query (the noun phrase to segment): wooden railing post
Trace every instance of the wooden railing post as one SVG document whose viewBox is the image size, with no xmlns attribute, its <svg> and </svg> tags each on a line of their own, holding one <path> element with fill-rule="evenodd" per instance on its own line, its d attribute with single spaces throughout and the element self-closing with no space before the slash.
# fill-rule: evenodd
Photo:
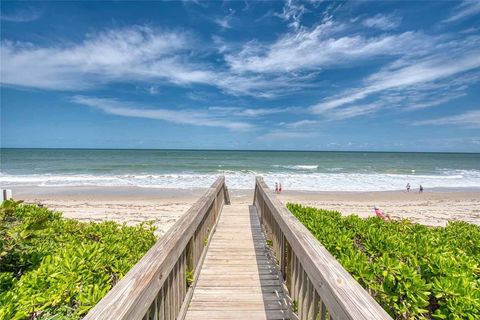
<svg viewBox="0 0 480 320">
<path fill-rule="evenodd" d="M 224 199 L 226 205 L 230 205 L 231 203 L 230 204 L 230 199 L 228 189 L 226 185 L 224 183 L 224 197 L 225 201 Z"/>
</svg>

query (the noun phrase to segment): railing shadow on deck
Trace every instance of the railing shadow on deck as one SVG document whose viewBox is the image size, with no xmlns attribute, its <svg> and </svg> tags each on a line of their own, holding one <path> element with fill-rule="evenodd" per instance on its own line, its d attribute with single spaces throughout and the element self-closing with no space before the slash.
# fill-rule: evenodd
<svg viewBox="0 0 480 320">
<path fill-rule="evenodd" d="M 291 299 L 292 308 L 295 312 L 294 316 L 300 319 L 340 319 L 369 320 L 392 319 L 389 315 L 358 283 L 282 203 L 268 187 L 262 177 L 257 177 L 255 186 L 254 201 L 261 223 L 264 227 L 267 239 L 271 241 L 272 249 L 278 262 L 280 273 Z"/>
<path fill-rule="evenodd" d="M 253 243 L 260 286 L 265 312 L 265 319 L 290 319 L 291 313 L 288 303 L 285 298 L 285 291 L 283 290 L 278 269 L 275 265 L 274 257 L 272 256 L 262 230 L 262 226 L 259 220 L 257 209 L 254 205 L 249 205 L 249 213 L 252 236 L 254 238 Z M 257 243 L 255 240 L 260 240 L 262 244 Z M 254 228 L 258 225 L 258 233 Z M 266 264 L 264 260 L 266 258 L 269 260 Z M 265 284 L 261 282 L 265 280 Z M 278 285 L 274 284 L 278 281 Z"/>
<path fill-rule="evenodd" d="M 198 274 L 206 249 L 206 243 L 213 232 L 224 204 L 230 204 L 228 190 L 226 186 L 224 177 L 219 177 L 206 192 L 141 259 L 107 294 L 87 315 L 83 320 L 104 319 L 127 320 L 125 319 L 171 320 L 176 319 L 188 303 L 191 290 L 187 285 L 187 274 Z"/>
</svg>

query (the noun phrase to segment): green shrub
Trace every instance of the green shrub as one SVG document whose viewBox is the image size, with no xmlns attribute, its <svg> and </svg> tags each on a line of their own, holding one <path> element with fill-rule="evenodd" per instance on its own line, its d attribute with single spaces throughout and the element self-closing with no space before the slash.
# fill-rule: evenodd
<svg viewBox="0 0 480 320">
<path fill-rule="evenodd" d="M 376 217 L 362 219 L 354 215 L 344 217 L 338 212 L 306 207 L 295 204 L 287 204 L 289 209 L 336 258 L 343 266 L 377 301 L 389 314 L 398 319 L 480 319 L 480 227 L 464 222 L 451 222 L 445 227 L 430 227 L 412 223 L 406 220 L 386 222 Z"/>
<path fill-rule="evenodd" d="M 11 201 L 4 201 L 0 209 L 0 319 L 77 319 L 86 314 L 144 254 L 155 243 L 154 228 L 150 222 L 135 226 L 121 225 L 115 222 L 87 223 L 62 218 L 60 213 L 32 205 L 25 205 Z"/>
</svg>

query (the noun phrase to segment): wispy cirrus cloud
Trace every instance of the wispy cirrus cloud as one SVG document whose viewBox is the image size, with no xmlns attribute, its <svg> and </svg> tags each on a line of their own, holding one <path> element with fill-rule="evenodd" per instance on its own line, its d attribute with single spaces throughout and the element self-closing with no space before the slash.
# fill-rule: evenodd
<svg viewBox="0 0 480 320">
<path fill-rule="evenodd" d="M 322 121 L 315 119 L 303 119 L 298 121 L 288 122 L 283 122 L 277 123 L 277 126 L 268 130 L 263 134 L 257 137 L 257 140 L 266 142 L 270 141 L 281 140 L 296 140 L 309 138 L 310 140 L 314 136 L 318 134 L 319 126 L 322 122 Z"/>
<path fill-rule="evenodd" d="M 290 27 L 297 29 L 301 27 L 301 21 L 302 17 L 307 10 L 303 4 L 295 0 L 287 0 L 284 5 L 282 12 L 275 15 L 284 20 L 288 22 Z"/>
<path fill-rule="evenodd" d="M 329 114 L 342 113 L 341 108 L 350 108 L 354 104 L 366 99 L 374 99 L 384 105 L 402 105 L 405 110 L 411 110 L 423 108 L 446 102 L 464 95 L 464 92 L 468 86 L 479 81 L 478 69 L 480 68 L 480 37 L 472 36 L 463 41 L 451 41 L 445 44 L 434 45 L 423 57 L 415 57 L 415 59 L 404 57 L 384 67 L 379 71 L 369 76 L 363 80 L 363 86 L 346 90 L 339 94 L 327 98 L 311 107 L 312 112 L 319 114 Z M 449 53 L 436 53 L 436 51 Z M 457 76 L 462 74 L 461 79 Z"/>
<path fill-rule="evenodd" d="M 19 22 L 17 23 L 35 21 L 41 17 L 43 13 L 43 9 L 40 9 L 32 6 L 28 6 L 11 12 L 5 12 L 5 8 L 2 8 L 2 12 L 0 14 L 0 20 L 10 22 Z"/>
<path fill-rule="evenodd" d="M 450 17 L 449 17 L 442 22 L 455 22 L 471 17 L 475 15 L 480 14 L 480 1 L 476 0 L 463 0 L 459 5 L 455 7 Z"/>
<path fill-rule="evenodd" d="M 239 96 L 253 96 L 257 98 L 263 98 L 267 99 L 289 94 L 303 89 L 315 86 L 315 84 L 308 81 L 312 79 L 312 74 L 298 75 L 278 74 L 273 77 L 269 75 L 261 73 L 238 73 L 227 70 L 216 75 L 215 80 L 213 84 L 220 88 L 225 92 Z"/>
<path fill-rule="evenodd" d="M 225 17 L 221 18 L 214 19 L 214 22 L 221 27 L 225 29 L 229 29 L 232 28 L 230 24 L 229 19 Z"/>
<path fill-rule="evenodd" d="M 329 69 L 361 62 L 373 57 L 390 56 L 398 56 L 414 51 L 421 51 L 428 47 L 432 40 L 421 33 L 413 32 L 406 32 L 398 34 L 386 34 L 374 36 L 350 35 L 341 32 L 346 26 L 331 21 L 327 21 L 310 29 L 303 28 L 297 31 L 287 33 L 271 44 L 264 44 L 254 41 L 245 44 L 239 52 L 226 52 L 225 58 L 231 69 L 235 72 L 242 73 L 246 72 L 267 73 L 271 74 L 289 72 L 318 71 L 324 68 Z"/>
<path fill-rule="evenodd" d="M 457 115 L 442 117 L 431 119 L 414 122 L 414 125 L 458 125 L 470 127 L 480 127 L 480 110 L 472 110 Z"/>
<path fill-rule="evenodd" d="M 5 85 L 53 90 L 61 90 L 78 91 L 91 89 L 99 85 L 107 85 L 111 83 L 144 83 L 156 87 L 162 84 L 170 84 L 180 86 L 202 84 L 216 87 L 224 92 L 235 95 L 247 95 L 263 98 L 268 98 L 294 91 L 308 86 L 305 81 L 310 75 L 296 76 L 297 84 L 291 85 L 292 76 L 280 75 L 273 78 L 260 73 L 242 73 L 232 72 L 228 67 L 216 66 L 205 60 L 194 58 L 203 54 L 192 55 L 192 52 L 202 53 L 202 48 L 188 32 L 160 30 L 146 26 L 133 26 L 127 28 L 110 30 L 88 34 L 83 42 L 77 43 L 62 42 L 57 45 L 43 46 L 6 40 L 1 41 L 1 83 Z"/>
<path fill-rule="evenodd" d="M 154 95 L 163 84 L 187 87 L 201 84 L 215 87 L 226 93 L 238 96 L 250 96 L 266 99 L 289 94 L 305 89 L 318 88 L 322 82 L 322 71 L 359 66 L 378 58 L 380 62 L 389 61 L 380 70 L 364 78 L 360 84 L 323 99 L 308 109 L 311 113 L 324 115 L 330 119 L 344 119 L 376 112 L 387 106 L 399 106 L 411 110 L 425 108 L 463 96 L 469 84 L 478 81 L 478 77 L 472 77 L 467 73 L 478 68 L 480 40 L 478 36 L 466 36 L 464 41 L 457 41 L 445 36 L 432 36 L 421 32 L 411 31 L 396 33 L 392 30 L 402 21 L 398 16 L 378 14 L 362 21 L 376 30 L 366 33 L 356 32 L 348 22 L 338 22 L 330 17 L 311 27 L 302 26 L 301 19 L 307 10 L 304 4 L 288 0 L 283 10 L 282 18 L 292 24 L 292 28 L 270 41 L 251 40 L 245 43 L 230 43 L 217 36 L 213 37 L 213 45 L 217 47 L 220 58 L 210 56 L 212 48 L 196 41 L 192 33 L 176 30 L 163 30 L 147 26 L 136 26 L 91 33 L 78 43 L 62 43 L 45 46 L 3 40 L 1 50 L 2 67 L 1 72 L 1 82 L 6 85 L 19 86 L 56 90 L 87 90 L 97 86 L 120 82 L 139 83 Z M 236 112 L 259 114 L 266 111 L 251 109 Z M 454 76 L 460 74 L 466 79 L 461 83 Z M 375 99 L 374 103 L 362 100 Z M 268 114 L 280 113 L 285 111 L 275 111 Z"/>
<path fill-rule="evenodd" d="M 259 117 L 276 114 L 289 113 L 294 113 L 301 112 L 302 109 L 297 107 L 277 108 L 253 108 L 231 107 L 218 107 L 214 106 L 207 109 L 217 114 L 221 114 L 226 116 L 247 117 Z"/>
<path fill-rule="evenodd" d="M 234 10 L 230 8 L 228 14 L 222 17 L 220 17 L 213 19 L 213 22 L 220 26 L 222 28 L 227 29 L 231 29 L 232 27 L 231 23 L 234 13 L 235 15 L 235 10 Z"/>
<path fill-rule="evenodd" d="M 285 126 L 286 127 L 290 129 L 301 129 L 318 125 L 321 122 L 317 120 L 305 119 L 303 120 L 301 120 L 289 123 L 284 124 Z"/>
<path fill-rule="evenodd" d="M 226 128 L 235 131 L 241 131 L 254 129 L 254 125 L 243 121 L 236 121 L 224 115 L 218 115 L 208 110 L 190 109 L 171 109 L 140 105 L 132 102 L 123 102 L 116 99 L 92 97 L 76 95 L 72 97 L 71 101 L 75 103 L 95 108 L 107 114 L 127 117 L 151 119 L 165 121 L 178 124 Z"/>
<path fill-rule="evenodd" d="M 366 26 L 372 28 L 377 28 L 383 30 L 391 30 L 395 29 L 400 26 L 402 19 L 401 17 L 394 14 L 384 15 L 386 14 L 378 14 L 372 17 L 368 18 L 366 18 L 362 23 Z"/>
<path fill-rule="evenodd" d="M 257 140 L 262 141 L 295 140 L 300 139 L 311 138 L 311 133 L 307 132 L 302 132 L 291 130 L 273 130 L 257 137 Z"/>
<path fill-rule="evenodd" d="M 376 103 L 353 105 L 348 106 L 348 107 L 332 111 L 325 114 L 326 118 L 332 120 L 342 120 L 356 117 L 374 113 L 382 108 L 384 104 L 376 102 Z"/>
<path fill-rule="evenodd" d="M 183 61 L 182 55 L 188 48 L 189 38 L 187 34 L 179 32 L 157 32 L 151 28 L 143 26 L 133 27 L 91 34 L 80 44 L 68 44 L 46 47 L 40 47 L 32 44 L 7 41 L 2 41 L 1 52 L 2 66 L 1 75 L 3 84 L 48 89 L 74 90 L 87 88 L 104 83 L 126 80 L 130 81 L 141 80 L 163 80 L 178 84 L 201 83 L 211 81 L 212 75 L 208 70 L 202 70 L 193 64 Z"/>
</svg>

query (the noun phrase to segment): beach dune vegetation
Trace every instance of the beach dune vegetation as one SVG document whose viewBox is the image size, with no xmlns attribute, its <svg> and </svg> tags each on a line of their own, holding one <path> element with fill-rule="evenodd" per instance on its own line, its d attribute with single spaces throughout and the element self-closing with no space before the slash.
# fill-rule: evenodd
<svg viewBox="0 0 480 320">
<path fill-rule="evenodd" d="M 405 220 L 386 222 L 376 217 L 363 219 L 355 215 L 343 216 L 338 212 L 306 207 L 296 204 L 287 204 L 289 209 L 344 267 L 376 300 L 394 319 L 479 319 L 480 311 L 480 227 L 466 222 L 451 222 L 445 227 L 430 227 Z"/>
<path fill-rule="evenodd" d="M 150 222 L 134 226 L 123 225 L 113 222 L 80 222 L 75 220 L 62 218 L 61 213 L 33 205 L 28 205 L 10 200 L 3 202 L 0 211 L 0 319 L 78 319 L 87 313 L 128 271 L 146 252 L 155 243 L 154 228 Z"/>
</svg>

